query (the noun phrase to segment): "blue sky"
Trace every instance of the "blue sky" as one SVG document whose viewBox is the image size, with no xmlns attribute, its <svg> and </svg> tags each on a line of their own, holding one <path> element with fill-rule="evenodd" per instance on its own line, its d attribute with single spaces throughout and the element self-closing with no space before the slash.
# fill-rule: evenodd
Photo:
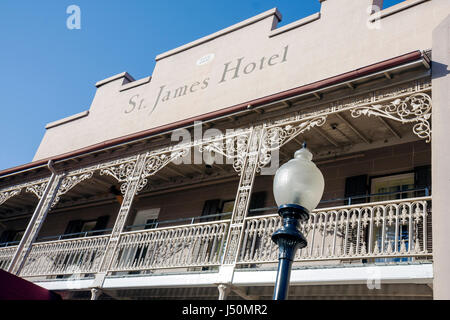
<svg viewBox="0 0 450 320">
<path fill-rule="evenodd" d="M 154 59 L 156 55 L 222 29 L 275 7 L 281 11 L 283 18 L 281 26 L 320 11 L 319 0 L 254 0 L 230 1 L 216 0 L 212 1 L 130 0 L 44 0 L 40 1 L 0 0 L 0 70 L 4 73 L 0 80 L 1 109 L 0 124 L 0 170 L 30 162 L 44 134 L 46 124 L 88 109 L 95 93 L 95 82 L 126 70 L 136 79 L 151 75 L 155 64 Z M 69 16 L 66 12 L 67 7 L 74 4 L 81 8 L 81 30 L 69 30 L 66 26 L 66 21 Z M 385 0 L 385 8 L 402 0 Z"/>
</svg>

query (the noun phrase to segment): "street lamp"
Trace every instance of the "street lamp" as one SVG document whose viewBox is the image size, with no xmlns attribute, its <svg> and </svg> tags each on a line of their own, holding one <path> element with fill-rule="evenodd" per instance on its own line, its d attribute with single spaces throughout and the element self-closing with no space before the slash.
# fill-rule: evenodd
<svg viewBox="0 0 450 320">
<path fill-rule="evenodd" d="M 324 179 L 322 173 L 312 161 L 312 155 L 306 147 L 306 143 L 304 143 L 302 148 L 296 152 L 294 158 L 280 167 L 277 171 L 274 178 L 273 189 L 275 200 L 278 206 L 278 212 L 282 219 L 282 227 L 272 234 L 272 239 L 279 247 L 279 262 L 273 300 L 283 300 L 287 299 L 288 288 L 292 264 L 296 251 L 307 246 L 307 242 L 305 237 L 298 229 L 299 221 L 305 221 L 309 219 L 309 212 L 316 208 L 322 196 L 324 188 Z"/>
</svg>

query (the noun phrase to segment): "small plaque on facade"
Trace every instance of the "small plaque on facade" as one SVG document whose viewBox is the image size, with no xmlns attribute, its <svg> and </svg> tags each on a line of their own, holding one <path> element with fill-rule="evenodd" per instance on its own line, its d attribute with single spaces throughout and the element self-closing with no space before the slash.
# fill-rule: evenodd
<svg viewBox="0 0 450 320">
<path fill-rule="evenodd" d="M 197 65 L 200 66 L 206 64 L 210 62 L 214 59 L 215 55 L 212 53 L 209 54 L 204 56 L 197 60 Z"/>
</svg>

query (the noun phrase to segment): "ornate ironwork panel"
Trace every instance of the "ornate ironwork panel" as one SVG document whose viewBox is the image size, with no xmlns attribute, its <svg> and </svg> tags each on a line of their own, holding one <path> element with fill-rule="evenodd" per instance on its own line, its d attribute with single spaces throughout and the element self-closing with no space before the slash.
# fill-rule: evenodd
<svg viewBox="0 0 450 320">
<path fill-rule="evenodd" d="M 326 123 L 328 115 L 344 112 L 348 112 L 355 118 L 362 116 L 376 116 L 386 118 L 406 124 L 408 123 L 413 124 L 413 133 L 427 142 L 431 142 L 431 117 L 432 107 L 431 98 L 429 94 L 431 90 L 431 82 L 429 78 L 426 78 L 406 83 L 396 86 L 382 89 L 329 103 L 325 109 L 326 104 L 317 106 L 318 111 L 307 113 L 300 113 L 296 115 L 278 119 L 267 123 L 263 138 L 261 149 L 261 153 L 258 164 L 259 169 L 265 166 L 271 161 L 271 151 L 279 149 L 284 145 L 298 136 L 314 127 L 319 127 Z"/>
<path fill-rule="evenodd" d="M 78 274 L 93 273 L 99 271 L 100 263 L 105 251 L 109 236 L 97 236 L 94 237 L 37 243 L 33 244 L 31 251 L 21 272 L 21 276 L 41 276 Z"/>
<path fill-rule="evenodd" d="M 223 249 L 224 240 L 229 223 L 227 220 L 222 222 L 208 223 L 198 224 L 131 232 L 121 234 L 118 246 L 111 266 L 108 271 L 120 271 L 149 270 L 170 268 L 215 266 L 220 264 L 220 259 Z"/>
<path fill-rule="evenodd" d="M 11 247 L 6 247 L 0 248 L 0 269 L 7 270 L 15 253 L 17 249 L 17 246 L 9 246 Z"/>
<path fill-rule="evenodd" d="M 247 130 L 243 130 L 242 132 L 223 137 L 216 139 L 212 142 L 206 142 L 202 143 L 199 147 L 199 152 L 215 152 L 233 161 L 233 167 L 235 171 L 239 174 L 242 172 L 245 162 L 251 131 Z"/>
<path fill-rule="evenodd" d="M 258 164 L 263 131 L 263 127 L 255 127 L 252 131 L 245 155 L 246 155 L 242 169 L 232 216 L 231 223 L 226 245 L 225 252 L 222 263 L 226 265 L 232 265 L 235 263 L 239 249 L 240 240 L 243 230 L 243 222 L 247 215 L 251 194 Z"/>
<path fill-rule="evenodd" d="M 415 259 L 425 259 L 431 256 L 431 250 L 428 246 L 432 237 L 429 232 L 431 212 L 429 207 L 430 197 L 421 198 L 387 201 L 377 203 L 313 210 L 309 220 L 300 224 L 300 231 L 306 236 L 308 243 L 307 247 L 298 251 L 294 260 L 300 262 L 323 261 L 329 261 L 334 264 L 349 260 L 371 259 L 382 262 L 392 262 Z M 271 236 L 281 225 L 281 218 L 277 215 L 247 218 L 245 222 L 244 234 L 238 258 L 238 264 L 276 263 L 278 258 L 278 246 L 271 240 Z"/>
<path fill-rule="evenodd" d="M 44 182 L 47 186 L 41 197 L 38 205 L 35 211 L 24 235 L 20 243 L 8 269 L 10 273 L 20 274 L 23 265 L 28 255 L 34 241 L 38 234 L 44 220 L 47 214 L 50 209 L 56 195 L 56 193 L 65 174 L 58 174 L 52 176 L 48 182 Z"/>
<path fill-rule="evenodd" d="M 424 93 L 417 93 L 402 99 L 398 98 L 388 103 L 382 104 L 374 104 L 367 106 L 357 107 L 351 110 L 352 117 L 356 118 L 362 115 L 369 116 L 378 116 L 401 122 L 402 123 L 414 123 L 413 131 L 419 138 L 424 139 L 429 143 L 431 140 L 431 111 L 432 101 L 430 96 Z"/>
</svg>

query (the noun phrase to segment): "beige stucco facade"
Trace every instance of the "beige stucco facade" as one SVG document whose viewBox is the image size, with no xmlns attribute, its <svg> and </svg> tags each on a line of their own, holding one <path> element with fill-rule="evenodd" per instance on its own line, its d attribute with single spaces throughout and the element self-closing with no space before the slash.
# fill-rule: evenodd
<svg viewBox="0 0 450 320">
<path fill-rule="evenodd" d="M 97 91 L 88 113 L 82 117 L 48 128 L 33 160 L 47 158 L 137 132 L 169 124 L 247 102 L 349 72 L 381 61 L 417 50 L 426 50 L 432 47 L 431 36 L 432 30 L 448 15 L 450 4 L 447 0 L 407 1 L 387 10 L 379 21 L 370 24 L 373 0 L 330 0 L 322 2 L 320 13 L 277 29 L 281 14 L 275 9 L 266 12 L 211 35 L 157 56 L 157 62 L 151 77 L 136 81 L 127 74 L 121 74 L 97 83 Z M 407 7 L 412 1 L 416 6 Z"/>
</svg>

